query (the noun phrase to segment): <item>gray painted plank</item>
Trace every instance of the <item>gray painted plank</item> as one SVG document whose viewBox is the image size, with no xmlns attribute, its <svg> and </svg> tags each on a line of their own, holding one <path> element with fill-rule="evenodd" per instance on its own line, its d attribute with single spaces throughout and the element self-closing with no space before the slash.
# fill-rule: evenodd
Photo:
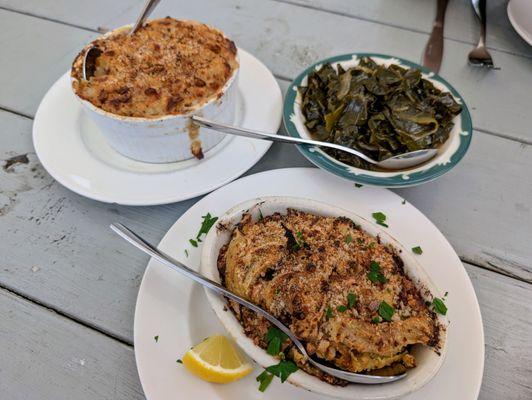
<svg viewBox="0 0 532 400">
<path fill-rule="evenodd" d="M 427 33 L 431 31 L 436 9 L 436 1 L 402 0 L 374 0 L 370 1 L 362 0 L 277 0 L 284 2 L 326 10 L 355 18 L 359 18 Z M 489 0 L 487 4 L 488 27 L 487 32 L 487 44 L 489 48 L 525 56 L 532 57 L 532 48 L 514 30 L 507 16 L 507 8 L 508 0 Z M 445 37 L 453 40 L 476 45 L 478 41 L 480 27 L 472 8 L 470 0 L 451 0 L 447 6 L 445 21 Z"/>
<path fill-rule="evenodd" d="M 409 59 L 418 60 L 428 35 L 283 3 L 255 0 L 243 2 L 236 0 L 205 0 L 201 2 L 188 2 L 178 5 L 172 2 L 163 2 L 154 14 L 160 16 L 169 14 L 206 21 L 223 29 L 240 45 L 256 54 L 279 76 L 291 78 L 307 65 L 323 57 L 353 51 L 374 51 L 398 55 Z M 0 37 L 0 50 L 7 53 L 14 52 L 18 57 L 7 59 L 5 71 L 0 80 L 3 89 L 0 93 L 0 106 L 29 114 L 34 113 L 40 99 L 47 89 L 70 64 L 72 58 L 85 42 L 96 34 L 74 28 L 7 11 L 0 11 L 0 23 L 3 27 Z M 463 94 L 470 108 L 476 128 L 532 143 L 532 132 L 529 128 L 529 107 L 532 97 L 528 88 L 532 86 L 532 59 L 494 51 L 500 71 L 487 71 L 471 68 L 464 62 L 471 45 L 447 40 L 442 73 Z M 124 23 L 132 19 L 137 10 L 134 6 L 112 20 L 112 25 Z M 102 2 L 101 8 L 95 3 L 98 16 L 105 7 Z M 20 67 L 19 59 L 29 60 Z M 36 84 L 27 85 L 30 80 Z M 102 21 L 110 20 L 102 16 Z"/>
<path fill-rule="evenodd" d="M 33 151 L 31 140 L 31 120 L 0 110 L 0 234 L 5 240 L 0 241 L 0 284 L 62 311 L 125 341 L 132 341 L 133 304 L 147 260 L 141 253 L 131 251 L 125 243 L 121 243 L 108 228 L 110 223 L 118 220 L 134 227 L 156 243 L 174 221 L 194 203 L 195 199 L 164 206 L 150 207 L 129 207 L 105 204 L 81 197 L 62 187 L 45 172 Z M 260 163 L 252 168 L 248 174 L 279 167 L 283 162 L 292 166 L 308 165 L 296 148 L 274 145 Z M 19 154 L 27 154 L 29 164 L 16 164 L 5 170 L 5 160 Z M 19 243 L 27 243 L 32 246 L 30 251 Z"/>
<path fill-rule="evenodd" d="M 73 398 L 77 400 L 92 399 L 143 399 L 142 393 L 135 366 L 132 348 L 1 289 L 0 290 L 0 348 L 2 352 L 0 391 L 3 399 L 30 400 L 52 399 L 57 400 Z M 528 317 L 532 311 L 532 287 L 495 273 L 466 266 L 476 290 L 482 308 L 486 339 L 486 362 L 483 382 L 479 400 L 528 400 L 532 394 L 530 383 L 532 348 L 530 340 L 531 323 Z"/>
<path fill-rule="evenodd" d="M 358 19 L 363 19 L 383 24 L 420 32 L 429 33 L 432 28 L 432 17 L 435 13 L 436 2 L 413 0 L 349 0 L 276 0 L 281 2 L 290 3 L 336 13 Z M 49 18 L 93 29 L 112 26 L 117 16 L 126 16 L 130 19 L 139 8 L 143 1 L 131 0 L 117 0 L 106 4 L 106 14 L 97 13 L 93 2 L 74 2 L 67 0 L 44 1 L 40 0 L 27 0 L 23 2 L 12 0 L 0 0 L 0 7 Z M 487 42 L 489 48 L 520 55 L 532 58 L 532 48 L 515 32 L 508 19 L 506 11 L 508 0 L 493 0 L 487 3 L 488 23 Z M 468 0 L 454 0 L 449 3 L 446 15 L 445 37 L 454 40 L 476 45 L 479 35 L 479 25 Z"/>
<path fill-rule="evenodd" d="M 444 176 L 432 182 L 415 187 L 396 190 L 432 220 L 444 234 L 463 260 L 497 270 L 505 271 L 532 283 L 532 247 L 529 243 L 532 239 L 532 179 L 525 171 L 532 170 L 532 146 L 519 143 L 493 136 L 475 132 L 469 152 L 456 168 Z"/>
<path fill-rule="evenodd" d="M 101 204 L 77 196 L 60 187 L 42 169 L 32 152 L 29 120 L 0 111 L 0 159 L 28 153 L 28 164 L 16 165 L 8 171 L 0 170 L 0 254 L 8 256 L 0 262 L 0 283 L 119 338 L 131 342 L 134 301 L 146 260 L 118 244 L 107 229 L 108 222 L 121 219 L 155 241 L 196 200 L 160 207 L 124 207 Z M 419 208 L 441 228 L 463 259 L 504 271 L 526 280 L 531 280 L 530 251 L 530 181 L 519 179 L 532 163 L 529 146 L 477 133 L 469 155 L 453 172 L 433 183 L 399 192 Z M 381 42 L 390 50 L 398 43 L 411 43 L 414 50 L 401 46 L 396 54 L 415 59 L 427 37 L 419 34 L 282 4 L 274 8 L 264 2 L 206 1 L 200 4 L 187 4 L 179 15 L 205 19 L 227 31 L 247 48 L 255 52 L 279 75 L 291 77 L 299 68 L 325 54 L 337 53 L 346 46 L 346 42 L 335 43 L 336 38 L 351 37 L 353 46 L 371 46 Z M 529 399 L 532 394 L 529 381 L 532 350 L 528 339 L 532 330 L 529 320 L 531 299 L 530 286 L 468 265 L 483 310 L 487 343 L 486 371 L 481 399 Z M 94 33 L 4 11 L 0 13 L 0 48 L 16 56 L 7 60 L 7 72 L 1 81 L 0 105 L 31 115 L 49 85 L 67 68 L 74 54 Z M 123 368 L 130 372 L 119 384 L 119 396 L 111 393 L 112 384 L 97 372 L 120 369 L 110 348 L 94 356 L 95 370 L 81 377 L 64 372 L 65 365 L 48 360 L 59 351 L 52 347 L 42 350 L 47 334 L 60 335 L 52 329 L 35 329 L 35 320 L 45 319 L 38 313 L 16 325 L 15 333 L 29 326 L 43 342 L 31 337 L 5 358 L 9 369 L 6 376 L 20 377 L 20 386 L 25 385 L 31 389 L 10 386 L 6 392 L 0 383 L 0 393 L 25 393 L 26 398 L 63 398 L 81 385 L 80 398 L 140 398 L 133 364 Z M 492 86 L 490 91 L 475 87 L 479 82 L 470 82 L 468 86 L 480 105 L 490 106 L 478 114 L 487 124 L 479 127 L 526 140 L 530 132 L 525 130 L 528 80 L 522 78 L 530 66 L 527 61 L 502 53 L 496 57 L 506 60 L 510 69 L 503 67 L 504 74 L 476 76 Z M 294 148 L 275 146 L 251 172 L 283 166 L 308 165 Z M 101 16 L 93 16 L 103 25 L 129 20 L 138 11 L 128 1 L 112 2 L 112 7 L 125 5 L 118 20 L 101 14 L 102 7 L 95 6 Z M 63 6 L 58 2 L 59 19 L 77 13 L 88 21 L 93 17 L 88 9 L 82 12 L 79 4 Z M 25 373 L 34 358 L 44 359 L 39 371 L 46 371 L 34 386 L 35 377 Z M 517 107 L 507 119 L 494 123 L 506 110 L 492 109 L 502 102 Z M 447 48 L 455 58 L 468 47 L 451 41 Z M 516 79 L 501 97 L 495 100 L 501 80 Z M 3 323 L 0 327 L 0 347 L 14 347 L 4 337 L 5 329 Z M 370 42 L 365 43 L 356 35 L 370 28 Z M 318 26 L 323 19 L 324 30 L 309 32 L 308 26 Z M 462 67 L 456 75 L 459 82 L 468 76 Z M 82 343 L 91 355 L 95 340 Z M 305 24 L 290 17 L 296 12 L 304 18 Z M 73 338 L 77 327 L 69 330 L 57 324 Z M 24 314 L 9 306 L 10 316 Z M 515 116 L 514 130 L 504 130 Z M 498 159 L 495 168 L 490 157 L 495 153 Z M 64 359 L 72 353 L 60 353 Z M 93 386 L 103 390 L 93 393 Z M 64 345 L 66 339 L 54 343 Z M 16 357 L 28 353 L 31 357 Z"/>
<path fill-rule="evenodd" d="M 5 400 L 72 400 L 121 400 L 145 399 L 143 394 L 136 370 L 133 349 L 99 333 L 60 316 L 53 312 L 27 301 L 0 288 L 0 348 L 2 352 L 2 360 L 0 364 L 0 397 Z"/>
<path fill-rule="evenodd" d="M 86 42 L 94 38 L 97 34 L 83 30 L 35 18 L 0 10 L 0 47 L 2 54 L 0 85 L 0 106 L 25 114 L 34 114 L 41 99 L 54 81 L 68 69 L 73 59 Z"/>
<path fill-rule="evenodd" d="M 532 398 L 532 342 L 530 338 L 532 334 L 532 326 L 529 316 L 532 309 L 532 285 L 516 281 L 510 278 L 464 264 L 474 286 L 480 305 L 485 333 L 485 367 L 483 380 L 479 400 L 528 400 Z"/>
<path fill-rule="evenodd" d="M 131 341 L 132 333 L 133 303 L 147 259 L 139 253 L 130 251 L 126 244 L 116 240 L 108 228 L 109 223 L 120 220 L 134 227 L 155 242 L 195 200 L 157 207 L 128 207 L 104 204 L 80 197 L 63 188 L 46 173 L 32 152 L 30 120 L 0 111 L 0 125 L 3 129 L 0 139 L 0 159 L 28 153 L 28 164 L 0 170 L 0 253 L 4 255 L 0 264 L 0 280 L 1 284 L 80 319 L 126 341 Z M 453 171 L 435 182 L 414 188 L 398 191 L 426 214 L 444 232 L 463 259 L 489 266 L 490 262 L 504 271 L 526 280 L 532 280 L 532 250 L 529 245 L 532 216 L 528 200 L 532 191 L 530 181 L 518 182 L 518 171 L 531 169 L 530 148 L 515 142 L 477 133 L 467 158 Z M 285 166 L 304 166 L 309 165 L 294 147 L 275 144 L 264 158 L 249 173 Z M 501 161 L 499 170 L 489 166 L 489 155 L 496 152 Z M 31 243 L 30 251 L 19 243 Z"/>
</svg>

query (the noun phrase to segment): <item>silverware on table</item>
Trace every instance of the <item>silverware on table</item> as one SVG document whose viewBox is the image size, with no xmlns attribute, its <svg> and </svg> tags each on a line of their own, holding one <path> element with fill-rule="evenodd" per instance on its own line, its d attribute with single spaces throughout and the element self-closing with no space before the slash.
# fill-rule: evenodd
<svg viewBox="0 0 532 400">
<path fill-rule="evenodd" d="M 491 56 L 487 50 L 485 45 L 486 43 L 486 27 L 487 23 L 486 8 L 486 0 L 471 0 L 472 5 L 475 12 L 480 21 L 481 25 L 480 36 L 479 41 L 475 49 L 470 52 L 468 56 L 469 64 L 473 66 L 480 67 L 494 68 L 494 64 Z"/>
<path fill-rule="evenodd" d="M 221 285 L 207 278 L 177 261 L 161 251 L 120 223 L 110 225 L 111 229 L 124 239 L 145 253 L 149 255 L 164 265 L 186 276 L 199 283 L 205 287 L 238 303 L 252 310 L 266 319 L 286 334 L 296 347 L 311 364 L 317 368 L 329 374 L 353 383 L 370 384 L 380 384 L 392 382 L 399 380 L 405 377 L 406 373 L 393 376 L 382 376 L 359 374 L 338 369 L 327 366 L 309 357 L 304 345 L 291 331 L 291 330 L 271 314 L 254 304 L 236 295 Z"/>
<path fill-rule="evenodd" d="M 437 73 L 440 69 L 443 53 L 444 42 L 443 38 L 445 13 L 448 4 L 448 0 L 438 0 L 436 17 L 433 24 L 433 28 L 430 36 L 424 51 L 422 65 L 429 68 L 433 71 Z"/>
<path fill-rule="evenodd" d="M 191 120 L 195 123 L 201 126 L 229 134 L 259 139 L 292 144 L 302 144 L 306 145 L 330 148 L 346 152 L 361 158 L 366 161 L 372 164 L 385 169 L 396 170 L 405 169 L 422 163 L 434 157 L 437 153 L 437 149 L 426 149 L 414 151 L 397 155 L 381 161 L 377 161 L 369 157 L 363 153 L 355 149 L 337 144 L 327 142 L 266 133 L 238 127 L 217 122 L 198 116 L 192 116 Z"/>
<path fill-rule="evenodd" d="M 95 69 L 95 62 L 97 58 L 102 54 L 101 50 L 95 46 L 90 46 L 86 51 L 83 60 L 82 71 L 83 75 L 83 79 L 86 80 L 91 77 L 94 73 Z M 154 9 L 161 0 L 147 0 L 140 14 L 128 35 L 133 35 L 143 24 L 145 20 Z"/>
</svg>

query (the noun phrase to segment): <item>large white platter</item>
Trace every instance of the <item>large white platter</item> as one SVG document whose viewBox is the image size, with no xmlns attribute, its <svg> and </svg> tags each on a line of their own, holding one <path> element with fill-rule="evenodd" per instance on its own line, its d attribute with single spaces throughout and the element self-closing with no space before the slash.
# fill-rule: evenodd
<svg viewBox="0 0 532 400">
<path fill-rule="evenodd" d="M 388 232 L 407 248 L 419 245 L 424 249 L 418 259 L 439 289 L 450 292 L 446 301 L 449 311 L 448 351 L 443 366 L 433 380 L 420 390 L 404 398 L 411 400 L 446 400 L 450 399 L 473 400 L 477 398 L 481 384 L 484 361 L 484 335 L 479 307 L 472 285 L 460 260 L 441 232 L 418 210 L 395 194 L 385 189 L 366 187 L 357 188 L 352 183 L 338 179 L 320 170 L 311 168 L 295 168 L 268 171 L 242 178 L 215 191 L 191 207 L 170 229 L 159 244 L 159 248 L 194 269 L 199 269 L 201 248 L 193 248 L 187 240 L 196 236 L 203 215 L 209 212 L 213 215 L 220 215 L 235 205 L 249 199 L 264 196 L 294 196 L 322 201 L 370 218 L 373 212 L 382 211 L 388 216 Z M 317 400 L 323 397 L 275 380 L 265 393 L 259 393 L 255 379 L 261 369 L 242 380 L 229 385 L 218 385 L 206 383 L 189 374 L 184 367 L 175 362 L 192 346 L 207 336 L 225 331 L 206 300 L 203 288 L 151 259 L 148 265 L 140 288 L 136 307 L 134 333 L 136 360 L 141 381 L 148 400 L 185 399 L 300 399 Z M 379 390 L 365 387 L 356 398 L 375 399 L 380 398 Z"/>
</svg>

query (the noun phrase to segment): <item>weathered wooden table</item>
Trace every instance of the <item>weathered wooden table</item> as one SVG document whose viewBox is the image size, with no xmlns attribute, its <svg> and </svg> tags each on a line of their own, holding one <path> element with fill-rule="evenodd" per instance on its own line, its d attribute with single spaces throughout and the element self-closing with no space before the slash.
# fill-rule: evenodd
<svg viewBox="0 0 532 400">
<path fill-rule="evenodd" d="M 68 69 L 75 54 L 100 31 L 132 21 L 140 9 L 142 0 L 87 1 L 57 0 L 0 0 L 0 211 L 0 399 L 140 399 L 144 397 L 135 367 L 132 334 L 135 297 L 148 259 L 115 238 L 108 228 L 110 222 L 120 219 L 156 243 L 179 216 L 198 199 L 158 207 L 126 207 L 87 200 L 61 187 L 44 171 L 34 153 L 31 139 L 32 119 L 43 95 L 56 79 Z M 500 70 L 490 71 L 469 68 L 465 58 L 478 36 L 478 27 L 467 0 L 450 0 L 445 27 L 445 53 L 441 74 L 460 90 L 471 110 L 476 132 L 468 155 L 453 171 L 435 182 L 397 191 L 427 215 L 444 233 L 460 256 L 476 290 L 482 310 L 486 339 L 486 362 L 480 399 L 532 399 L 532 76 L 532 49 L 517 36 L 506 19 L 506 0 L 489 1 L 489 47 Z M 353 51 L 374 51 L 419 61 L 435 14 L 435 0 L 221 0 L 167 1 L 160 4 L 154 15 L 197 19 L 221 28 L 241 46 L 259 57 L 273 71 L 283 90 L 299 70 L 322 57 Z M 308 162 L 291 146 L 275 145 L 249 173 L 286 166 L 309 166 Z"/>
</svg>

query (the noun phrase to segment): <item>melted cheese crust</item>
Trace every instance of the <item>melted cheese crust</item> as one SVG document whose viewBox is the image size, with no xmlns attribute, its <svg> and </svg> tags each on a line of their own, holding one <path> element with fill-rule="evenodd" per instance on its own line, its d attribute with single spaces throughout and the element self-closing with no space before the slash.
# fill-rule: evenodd
<svg viewBox="0 0 532 400">
<path fill-rule="evenodd" d="M 231 291 L 263 307 L 289 326 L 292 331 L 305 343 L 308 353 L 352 372 L 374 371 L 385 374 L 387 369 L 393 374 L 415 366 L 415 359 L 408 351 L 413 344 L 437 345 L 439 332 L 435 314 L 426 305 L 419 290 L 404 272 L 402 261 L 394 249 L 380 243 L 378 239 L 362 230 L 347 218 L 324 217 L 289 209 L 286 215 L 275 214 L 253 223 L 247 214 L 233 233 L 231 240 L 220 253 L 218 267 L 224 283 Z M 270 325 L 265 319 L 258 317 L 252 312 L 232 302 L 231 307 L 242 324 L 246 333 L 261 347 L 266 348 L 265 335 Z M 289 348 L 289 355 L 301 368 L 331 383 L 340 384 L 339 380 L 324 374 L 308 365 L 294 348 Z M 374 323 L 373 319 L 379 316 L 378 306 L 383 300 L 395 309 L 391 322 Z M 372 260 L 378 263 L 388 282 L 373 282 L 368 277 Z M 351 293 L 356 296 L 356 304 L 349 309 L 347 296 Z"/>
<path fill-rule="evenodd" d="M 169 115 L 184 114 L 200 107 L 211 99 L 221 97 L 223 88 L 238 67 L 236 45 L 216 29 L 195 21 L 180 21 L 169 17 L 150 21 L 142 27 L 132 36 L 128 36 L 129 29 L 116 31 L 108 37 L 97 39 L 90 44 L 96 46 L 101 52 L 94 62 L 94 75 L 86 82 L 82 77 L 82 65 L 87 46 L 74 60 L 71 74 L 73 78 L 73 89 L 78 96 L 90 102 L 97 107 L 109 112 L 123 116 L 153 118 Z"/>
</svg>

